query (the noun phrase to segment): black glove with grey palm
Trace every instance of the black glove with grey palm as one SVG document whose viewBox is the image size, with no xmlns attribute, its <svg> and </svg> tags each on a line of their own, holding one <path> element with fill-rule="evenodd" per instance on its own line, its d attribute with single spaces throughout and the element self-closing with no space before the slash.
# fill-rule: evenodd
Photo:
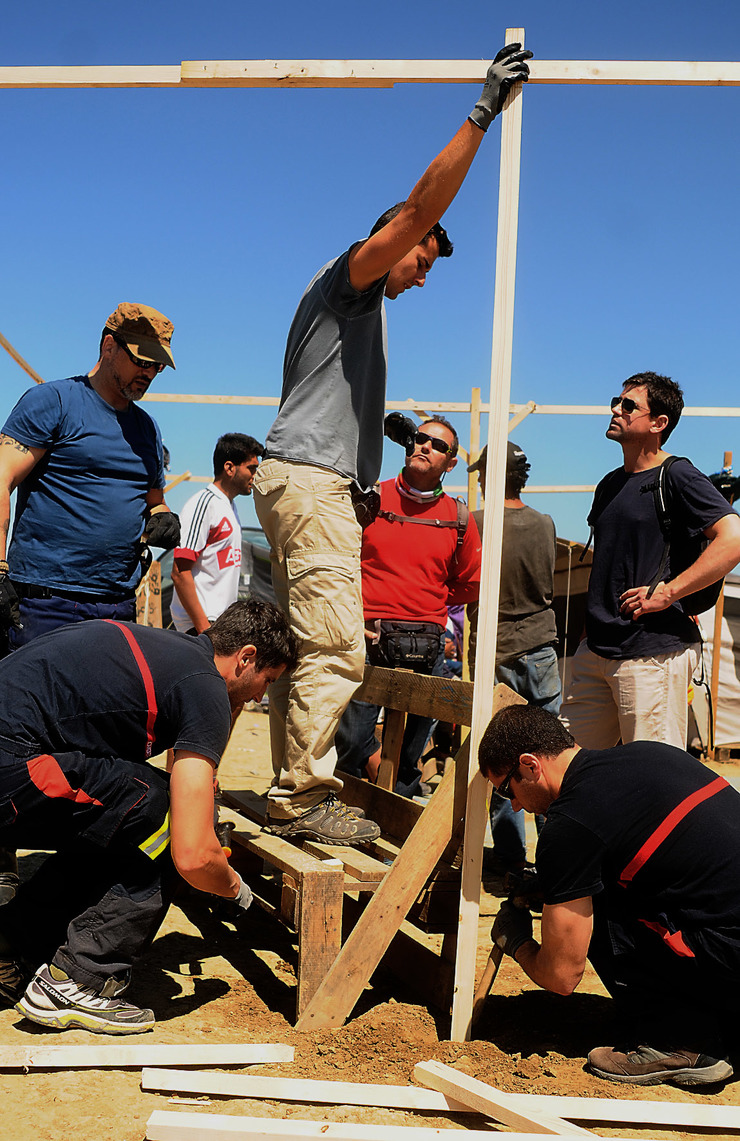
<svg viewBox="0 0 740 1141">
<path fill-rule="evenodd" d="M 180 539 L 180 520 L 176 514 L 168 511 L 163 511 L 152 515 L 147 523 L 145 536 L 147 543 L 151 546 L 169 550 L 173 549 L 179 545 Z"/>
<path fill-rule="evenodd" d="M 532 917 L 528 908 L 515 906 L 512 902 L 507 900 L 502 903 L 491 931 L 492 942 L 498 946 L 504 953 L 514 958 L 517 950 L 525 943 L 533 940 Z"/>
<path fill-rule="evenodd" d="M 397 411 L 386 415 L 384 422 L 384 433 L 391 441 L 403 446 L 408 457 L 414 451 L 417 426 L 411 419 Z"/>
<path fill-rule="evenodd" d="M 485 132 L 495 117 L 500 113 L 507 95 L 514 83 L 521 81 L 526 82 L 529 77 L 529 69 L 525 61 L 533 57 L 533 52 L 522 48 L 521 43 L 516 42 L 507 45 L 499 51 L 489 68 L 483 90 L 473 112 L 468 116 L 469 120 Z"/>
</svg>

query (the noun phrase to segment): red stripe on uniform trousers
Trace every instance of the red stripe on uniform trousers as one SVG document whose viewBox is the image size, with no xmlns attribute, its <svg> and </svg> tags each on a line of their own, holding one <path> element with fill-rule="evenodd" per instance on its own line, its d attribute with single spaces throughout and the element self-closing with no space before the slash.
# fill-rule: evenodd
<svg viewBox="0 0 740 1141">
<path fill-rule="evenodd" d="M 145 690 L 148 708 L 147 712 L 146 733 L 147 737 L 146 758 L 151 757 L 153 750 L 154 734 L 153 730 L 158 711 L 157 707 L 154 683 L 148 664 L 139 646 L 130 629 L 125 624 L 109 619 L 104 620 L 119 629 L 127 640 L 141 675 Z"/>
<path fill-rule="evenodd" d="M 728 786 L 728 782 L 721 776 L 687 797 L 671 812 L 645 842 L 620 875 L 619 882 L 623 887 L 629 883 L 681 821 L 697 806 Z"/>
<path fill-rule="evenodd" d="M 695 954 L 685 942 L 682 932 L 678 931 L 671 933 L 662 924 L 641 919 L 640 922 L 644 924 L 647 928 L 657 933 L 668 947 L 672 951 L 680 957 L 695 958 Z"/>
<path fill-rule="evenodd" d="M 56 759 L 50 755 L 40 755 L 26 762 L 32 783 L 49 799 L 67 799 L 79 804 L 84 804 L 102 806 L 102 802 L 91 796 L 82 789 L 73 789 Z"/>
</svg>

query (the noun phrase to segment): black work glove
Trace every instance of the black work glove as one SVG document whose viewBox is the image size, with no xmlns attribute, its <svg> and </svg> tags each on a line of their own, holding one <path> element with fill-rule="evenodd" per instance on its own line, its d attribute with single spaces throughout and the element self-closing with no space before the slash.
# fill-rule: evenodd
<svg viewBox="0 0 740 1141">
<path fill-rule="evenodd" d="M 408 457 L 414 451 L 417 428 L 415 423 L 408 417 L 403 415 L 399 410 L 386 415 L 384 422 L 384 434 L 392 441 L 404 447 Z"/>
<path fill-rule="evenodd" d="M 520 947 L 525 943 L 533 939 L 532 918 L 530 911 L 526 908 L 519 908 L 507 900 L 502 903 L 491 931 L 492 941 L 506 954 L 513 958 Z"/>
<path fill-rule="evenodd" d="M 498 53 L 488 70 L 484 87 L 478 102 L 468 119 L 485 132 L 495 117 L 500 113 L 507 95 L 513 84 L 519 81 L 527 81 L 529 77 L 529 69 L 525 61 L 534 55 L 530 50 L 522 50 L 522 44 L 517 42 L 505 46 Z"/>
<path fill-rule="evenodd" d="M 0 572 L 0 630 L 8 631 L 11 626 L 22 630 L 22 624 L 20 618 L 19 600 L 10 578 L 5 572 Z"/>
<path fill-rule="evenodd" d="M 178 516 L 171 512 L 167 511 L 157 513 L 151 516 L 146 526 L 145 538 L 149 545 L 168 550 L 174 549 L 180 543 L 180 521 Z"/>
</svg>

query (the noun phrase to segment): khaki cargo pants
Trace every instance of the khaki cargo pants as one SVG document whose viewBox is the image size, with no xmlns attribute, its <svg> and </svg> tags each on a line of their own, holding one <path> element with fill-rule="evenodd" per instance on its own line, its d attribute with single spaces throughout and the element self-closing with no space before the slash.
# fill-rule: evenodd
<svg viewBox="0 0 740 1141">
<path fill-rule="evenodd" d="M 339 719 L 364 675 L 365 649 L 360 567 L 361 529 L 355 517 L 348 479 L 322 467 L 269 458 L 260 465 L 253 484 L 256 513 L 271 546 L 272 579 L 279 606 L 288 614 L 292 629 L 301 641 L 300 660 L 292 674 L 275 682 L 269 690 L 271 747 L 274 779 L 269 795 L 271 817 L 285 819 L 294 817 L 322 800 L 330 790 L 340 790 L 343 784 L 334 774 L 337 757 L 333 742 Z"/>
</svg>

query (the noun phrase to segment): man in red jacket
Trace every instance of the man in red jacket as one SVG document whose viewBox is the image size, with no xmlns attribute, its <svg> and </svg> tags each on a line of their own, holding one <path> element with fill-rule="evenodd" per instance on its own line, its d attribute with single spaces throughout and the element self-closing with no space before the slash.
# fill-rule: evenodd
<svg viewBox="0 0 740 1141">
<path fill-rule="evenodd" d="M 479 596 L 481 547 L 477 529 L 465 506 L 442 491 L 442 479 L 456 466 L 459 441 L 454 427 L 442 417 L 432 417 L 416 430 L 412 422 L 399 417 L 408 427 L 407 435 L 391 433 L 392 438 L 404 440 L 408 457 L 398 478 L 380 483 L 381 508 L 377 518 L 364 530 L 361 559 L 364 619 L 368 661 L 375 664 L 439 676 L 443 669 L 447 605 L 469 602 Z M 375 705 L 353 700 L 342 717 L 335 741 L 339 757 L 338 770 L 362 776 L 365 765 L 377 748 L 374 732 L 379 710 Z M 432 719 L 410 715 L 407 719 L 395 792 L 411 797 L 419 791 L 420 773 L 417 765 L 432 725 Z"/>
</svg>

